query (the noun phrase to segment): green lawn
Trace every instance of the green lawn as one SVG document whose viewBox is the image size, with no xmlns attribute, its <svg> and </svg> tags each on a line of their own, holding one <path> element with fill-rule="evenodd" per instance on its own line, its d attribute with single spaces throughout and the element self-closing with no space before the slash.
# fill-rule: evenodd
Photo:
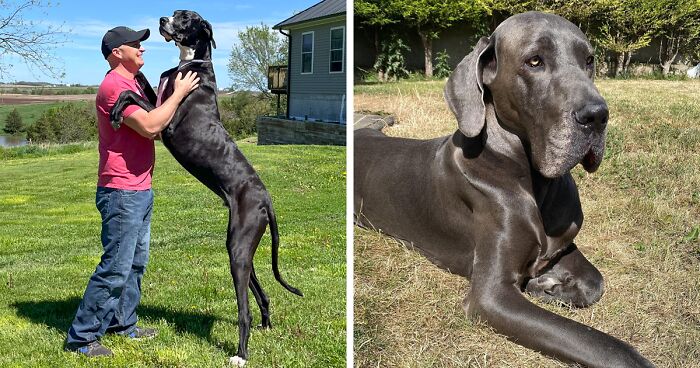
<svg viewBox="0 0 700 368">
<path fill-rule="evenodd" d="M 62 350 L 62 344 L 89 277 L 99 261 L 101 250 L 99 239 L 100 219 L 94 204 L 97 163 L 96 148 L 71 154 L 56 154 L 44 157 L 0 160 L 0 307 L 0 366 L 61 367 L 127 366 L 134 367 L 221 367 L 236 353 L 238 338 L 236 306 L 225 246 L 227 212 L 220 199 L 184 171 L 161 145 L 157 143 L 157 160 L 154 180 L 155 206 L 152 224 L 151 258 L 143 283 L 143 298 L 138 312 L 141 324 L 159 329 L 160 333 L 155 339 L 137 342 L 109 335 L 102 341 L 115 352 L 115 357 L 92 360 Z M 250 355 L 248 367 L 345 367 L 345 308 L 345 147 L 289 146 L 257 146 L 243 143 L 240 147 L 257 169 L 273 198 L 281 233 L 280 266 L 282 277 L 305 293 L 303 299 L 286 291 L 274 280 L 271 270 L 269 232 L 263 239 L 255 257 L 258 278 L 271 299 L 273 329 L 268 331 L 253 330 L 249 343 Z M 251 294 L 253 325 L 259 324 L 260 316 Z"/>
</svg>

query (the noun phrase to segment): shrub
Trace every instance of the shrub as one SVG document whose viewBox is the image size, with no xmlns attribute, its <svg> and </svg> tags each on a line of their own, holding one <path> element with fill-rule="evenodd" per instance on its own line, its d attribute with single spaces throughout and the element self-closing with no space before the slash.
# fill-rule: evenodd
<svg viewBox="0 0 700 368">
<path fill-rule="evenodd" d="M 440 78 L 448 78 L 451 72 L 451 69 L 449 65 L 449 55 L 446 50 L 441 51 L 436 54 L 434 69 L 434 76 Z"/>
<path fill-rule="evenodd" d="M 270 107 L 277 103 L 272 101 L 261 94 L 250 92 L 237 92 L 229 97 L 222 98 L 219 102 L 219 107 L 222 123 L 231 136 L 237 139 L 250 136 L 256 134 L 256 120 L 258 116 L 270 114 L 276 107 Z"/>
<path fill-rule="evenodd" d="M 391 80 L 395 81 L 399 79 L 407 78 L 409 74 L 406 68 L 406 64 L 404 52 L 410 52 L 410 48 L 400 38 L 393 34 L 389 39 L 389 41 L 383 43 L 381 52 L 377 57 L 374 67 L 379 73 L 379 79 L 383 81 Z"/>
<path fill-rule="evenodd" d="M 5 126 L 3 129 L 4 132 L 8 134 L 16 134 L 25 131 L 25 128 L 22 122 L 22 118 L 17 109 L 15 108 L 10 112 L 6 118 L 5 122 Z"/>
<path fill-rule="evenodd" d="M 69 103 L 48 110 L 27 130 L 27 138 L 34 142 L 41 143 L 65 143 L 95 140 L 97 136 L 97 129 L 96 114 L 94 108 L 91 104 L 83 103 Z"/>
</svg>

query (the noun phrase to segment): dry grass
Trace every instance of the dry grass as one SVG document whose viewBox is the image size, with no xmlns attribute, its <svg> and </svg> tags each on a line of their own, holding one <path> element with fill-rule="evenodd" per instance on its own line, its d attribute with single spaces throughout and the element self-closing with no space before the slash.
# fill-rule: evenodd
<svg viewBox="0 0 700 368">
<path fill-rule="evenodd" d="M 579 247 L 602 272 L 606 281 L 606 292 L 601 301 L 590 308 L 575 310 L 538 303 L 548 309 L 611 334 L 629 342 L 660 367 L 700 367 L 700 245 L 696 231 L 700 224 L 700 83 L 696 81 L 671 82 L 661 81 L 603 81 L 596 82 L 611 109 L 606 157 L 598 173 L 587 174 L 579 168 L 574 169 L 586 220 L 577 240 Z M 468 281 L 443 271 L 389 237 L 355 227 L 355 366 L 363 367 L 562 367 L 566 365 L 519 346 L 494 333 L 488 326 L 473 323 L 464 316 L 460 303 L 469 288 Z M 454 118 L 442 100 L 442 81 L 355 87 L 355 110 L 382 111 L 396 115 L 398 124 L 384 131 L 393 136 L 424 138 L 450 134 L 456 129 Z"/>
</svg>

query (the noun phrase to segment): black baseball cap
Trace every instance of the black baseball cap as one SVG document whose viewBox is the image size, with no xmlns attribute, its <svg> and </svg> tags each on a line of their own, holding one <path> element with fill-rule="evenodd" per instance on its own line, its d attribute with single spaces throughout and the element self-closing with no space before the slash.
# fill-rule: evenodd
<svg viewBox="0 0 700 368">
<path fill-rule="evenodd" d="M 127 27 L 120 26 L 109 30 L 104 36 L 102 40 L 101 50 L 105 59 L 110 55 L 113 49 L 127 43 L 146 40 L 150 35 L 150 30 L 146 29 L 139 31 L 135 31 Z"/>
</svg>

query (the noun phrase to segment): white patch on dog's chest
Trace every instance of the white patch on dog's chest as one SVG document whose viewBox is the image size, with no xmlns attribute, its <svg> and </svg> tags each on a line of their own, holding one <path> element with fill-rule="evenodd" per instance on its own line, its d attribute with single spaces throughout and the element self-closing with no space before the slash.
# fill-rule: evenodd
<svg viewBox="0 0 700 368">
<path fill-rule="evenodd" d="M 177 46 L 180 50 L 180 60 L 183 61 L 189 61 L 194 59 L 195 54 L 195 50 L 186 46 L 176 43 Z"/>
</svg>

